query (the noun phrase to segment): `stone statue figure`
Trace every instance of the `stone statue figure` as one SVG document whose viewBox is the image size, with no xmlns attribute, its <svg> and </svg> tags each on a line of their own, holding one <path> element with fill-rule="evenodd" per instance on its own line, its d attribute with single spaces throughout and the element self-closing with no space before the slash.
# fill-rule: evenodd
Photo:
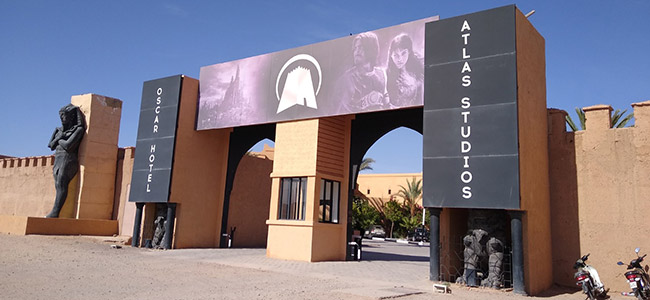
<svg viewBox="0 0 650 300">
<path fill-rule="evenodd" d="M 468 217 L 468 234 L 463 238 L 464 250 L 464 272 L 462 277 L 457 278 L 457 283 L 463 284 L 474 287 L 479 285 L 497 289 L 501 288 L 503 284 L 503 272 L 502 268 L 505 246 L 504 247 L 505 223 L 507 219 L 504 211 L 492 210 L 470 210 Z"/>
<path fill-rule="evenodd" d="M 491 237 L 488 241 L 486 245 L 488 256 L 488 277 L 482 283 L 482 285 L 490 288 L 499 289 L 503 283 L 503 278 L 502 267 L 504 252 L 504 246 L 502 241 L 495 237 Z"/>
<path fill-rule="evenodd" d="M 165 229 L 166 218 L 163 216 L 158 215 L 154 223 L 155 227 L 152 244 L 152 247 L 156 249 L 162 249 L 164 245 L 162 245 L 165 234 L 166 234 Z"/>
<path fill-rule="evenodd" d="M 463 284 L 474 287 L 479 286 L 479 281 L 477 272 L 481 269 L 479 265 L 484 253 L 481 241 L 487 236 L 487 232 L 480 229 L 476 229 L 471 231 L 463 238 L 464 250 L 463 252 L 464 256 L 464 269 L 463 276 L 457 279 L 457 283 Z"/>
<path fill-rule="evenodd" d="M 86 129 L 84 116 L 78 107 L 71 104 L 69 104 L 60 109 L 59 114 L 62 123 L 62 127 L 57 127 L 52 134 L 48 147 L 55 152 L 55 157 L 53 169 L 53 173 L 56 191 L 56 195 L 53 208 L 46 218 L 58 218 L 67 197 L 68 191 L 68 185 L 77 173 L 79 169 L 78 153 L 78 149 Z"/>
</svg>

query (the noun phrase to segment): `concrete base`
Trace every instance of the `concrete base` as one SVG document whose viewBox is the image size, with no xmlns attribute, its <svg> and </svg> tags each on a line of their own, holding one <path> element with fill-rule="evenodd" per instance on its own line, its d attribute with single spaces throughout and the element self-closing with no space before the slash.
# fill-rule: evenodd
<svg viewBox="0 0 650 300">
<path fill-rule="evenodd" d="M 34 234 L 53 235 L 83 235 L 106 236 L 112 236 L 118 234 L 118 220 L 78 219 L 56 218 L 31 217 L 23 216 L 12 216 L 0 215 L 0 233 L 20 235 Z"/>
</svg>

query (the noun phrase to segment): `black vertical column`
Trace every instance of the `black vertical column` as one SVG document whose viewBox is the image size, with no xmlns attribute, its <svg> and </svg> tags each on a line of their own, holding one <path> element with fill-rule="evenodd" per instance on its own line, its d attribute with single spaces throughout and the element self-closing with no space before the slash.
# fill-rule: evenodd
<svg viewBox="0 0 650 300">
<path fill-rule="evenodd" d="M 429 277 L 431 281 L 440 281 L 440 253 L 439 249 L 440 241 L 440 218 L 441 208 L 427 208 L 430 214 L 430 275 Z"/>
<path fill-rule="evenodd" d="M 163 248 L 166 249 L 171 249 L 172 245 L 173 234 L 175 217 L 176 203 L 167 203 L 167 213 L 165 225 L 165 233 L 163 243 Z"/>
<path fill-rule="evenodd" d="M 524 275 L 523 246 L 523 232 L 522 221 L 523 211 L 508 211 L 511 219 L 511 229 L 512 251 L 512 270 L 513 292 L 517 294 L 526 294 L 525 290 Z"/>
<path fill-rule="evenodd" d="M 354 192 L 356 188 L 356 182 L 359 170 L 359 164 L 350 164 L 350 176 L 348 192 L 348 208 L 347 206 L 348 214 L 346 234 L 346 260 L 353 260 L 353 256 L 349 244 L 354 241 L 352 237 L 354 230 L 352 226 L 353 220 L 352 215 L 354 196 Z M 363 233 L 360 234 L 363 236 Z"/>
<path fill-rule="evenodd" d="M 146 203 L 138 202 L 140 203 L 136 203 L 136 213 L 134 223 L 132 242 L 132 247 L 139 247 L 140 245 L 140 232 L 142 220 L 143 208 L 145 204 Z"/>
</svg>

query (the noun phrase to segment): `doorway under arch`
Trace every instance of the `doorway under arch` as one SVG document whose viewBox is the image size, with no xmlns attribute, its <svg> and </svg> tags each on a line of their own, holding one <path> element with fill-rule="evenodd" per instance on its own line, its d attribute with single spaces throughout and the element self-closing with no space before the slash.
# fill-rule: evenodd
<svg viewBox="0 0 650 300">
<path fill-rule="evenodd" d="M 266 140 L 275 141 L 275 134 L 276 124 L 266 124 L 234 128 L 230 135 L 225 191 L 222 217 L 220 247 L 224 248 L 232 246 L 236 235 L 241 236 L 247 236 L 247 232 L 241 232 L 250 229 L 254 233 L 256 226 L 250 226 L 250 220 L 245 219 L 246 211 L 252 212 L 251 208 L 247 208 L 246 203 L 231 203 L 231 197 L 238 168 L 242 159 L 251 149 L 254 146 L 261 141 Z M 257 172 L 264 173 L 268 167 L 262 164 Z M 235 242 L 234 245 L 249 246 L 254 246 L 245 243 Z M 267 196 L 267 208 L 264 212 L 268 217 L 268 198 L 271 196 Z M 236 217 L 236 220 L 231 219 L 231 205 L 233 213 L 232 217 Z M 241 224 L 238 232 L 236 223 Z M 260 223 L 259 217 L 254 219 L 258 220 L 254 223 Z M 272 161 L 270 161 L 270 167 L 272 171 Z M 270 195 L 270 179 L 269 181 L 269 195 Z M 259 207 L 253 211 L 260 211 Z M 256 242 L 253 244 L 260 244 Z M 252 235 L 248 238 L 251 239 Z"/>
</svg>

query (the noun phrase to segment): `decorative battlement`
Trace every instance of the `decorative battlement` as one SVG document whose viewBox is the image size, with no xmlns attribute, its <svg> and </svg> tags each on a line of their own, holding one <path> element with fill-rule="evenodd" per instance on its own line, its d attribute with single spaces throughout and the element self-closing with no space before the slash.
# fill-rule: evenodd
<svg viewBox="0 0 650 300">
<path fill-rule="evenodd" d="M 134 159 L 135 147 L 131 146 L 130 147 L 118 148 L 118 160 L 127 159 Z"/>
<path fill-rule="evenodd" d="M 0 159 L 0 165 L 2 169 L 8 168 L 31 167 L 35 167 L 42 166 L 40 167 L 49 166 L 53 166 L 54 162 L 54 155 L 49 155 L 47 156 L 21 157 L 6 158 Z"/>
<path fill-rule="evenodd" d="M 0 158 L 0 168 L 5 169 L 5 168 L 36 167 L 40 167 L 53 166 L 54 162 L 54 155 L 47 155 L 43 156 L 21 157 L 14 157 Z M 118 159 L 133 159 L 135 150 L 135 147 L 129 147 L 119 148 Z"/>
<path fill-rule="evenodd" d="M 585 113 L 585 123 L 586 131 L 594 131 L 611 129 L 611 113 L 613 109 L 610 105 L 600 104 L 582 108 Z M 631 104 L 634 115 L 634 128 L 650 128 L 650 100 Z M 549 134 L 566 133 L 566 116 L 569 114 L 564 110 L 553 108 L 548 108 L 549 126 Z"/>
<path fill-rule="evenodd" d="M 635 127 L 640 128 L 650 128 L 650 99 L 645 101 L 631 104 L 634 110 Z"/>
</svg>

